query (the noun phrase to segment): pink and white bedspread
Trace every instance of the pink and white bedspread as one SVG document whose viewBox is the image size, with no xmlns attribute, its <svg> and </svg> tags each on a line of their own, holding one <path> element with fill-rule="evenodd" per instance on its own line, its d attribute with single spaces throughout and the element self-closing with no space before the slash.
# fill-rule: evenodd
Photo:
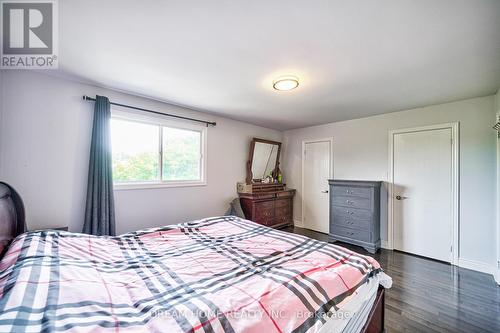
<svg viewBox="0 0 500 333">
<path fill-rule="evenodd" d="M 287 332 L 318 332 L 329 317 L 341 310 L 344 302 L 355 293 L 357 288 L 382 271 L 377 261 L 341 247 L 269 228 L 235 217 L 216 217 L 190 222 L 134 232 L 115 237 L 99 237 L 76 233 L 49 231 L 28 232 L 17 237 L 0 263 L 0 332 L 44 332 L 58 331 L 81 332 Z"/>
</svg>

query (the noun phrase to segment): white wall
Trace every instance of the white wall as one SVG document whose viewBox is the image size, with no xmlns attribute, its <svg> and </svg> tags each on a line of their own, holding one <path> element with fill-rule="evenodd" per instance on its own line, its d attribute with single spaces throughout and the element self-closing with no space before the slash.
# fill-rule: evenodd
<svg viewBox="0 0 500 333">
<path fill-rule="evenodd" d="M 4 106 L 0 137 L 0 179 L 11 183 L 24 198 L 27 211 L 27 221 L 29 229 L 68 226 L 73 231 L 81 231 L 83 221 L 93 104 L 82 100 L 84 94 L 92 96 L 98 94 L 107 96 L 112 100 L 171 113 L 193 116 L 217 122 L 217 126 L 208 130 L 207 187 L 194 187 L 115 191 L 117 232 L 121 233 L 147 227 L 176 223 L 198 218 L 223 214 L 230 200 L 236 196 L 236 182 L 245 179 L 245 168 L 251 137 L 282 141 L 281 132 L 190 110 L 167 104 L 28 71 L 0 71 L 4 78 L 4 91 L 0 98 Z"/>
<path fill-rule="evenodd" d="M 334 177 L 340 179 L 379 180 L 388 181 L 388 130 L 451 122 L 460 122 L 460 242 L 459 257 L 477 264 L 492 266 L 496 260 L 495 238 L 496 228 L 495 224 L 496 162 L 496 136 L 492 126 L 495 122 L 494 97 L 490 96 L 398 112 L 360 119 L 334 123 L 288 131 L 284 132 L 284 151 L 283 166 L 287 185 L 298 190 L 294 205 L 294 220 L 301 220 L 301 140 L 334 137 Z M 382 239 L 387 241 L 387 221 L 384 217 L 382 224 Z"/>
</svg>

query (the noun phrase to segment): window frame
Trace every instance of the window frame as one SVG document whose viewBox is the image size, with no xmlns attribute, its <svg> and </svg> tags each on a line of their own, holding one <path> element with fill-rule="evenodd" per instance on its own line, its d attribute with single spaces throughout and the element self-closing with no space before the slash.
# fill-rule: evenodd
<svg viewBox="0 0 500 333">
<path fill-rule="evenodd" d="M 115 109 L 111 108 L 111 119 L 115 119 L 158 126 L 159 132 L 159 145 L 158 158 L 159 168 L 158 179 L 154 181 L 120 182 L 113 181 L 113 186 L 114 190 L 153 189 L 160 188 L 185 187 L 207 186 L 207 127 L 202 125 L 192 124 L 186 122 L 174 121 L 165 118 L 161 116 L 147 115 Z M 163 127 L 194 131 L 200 133 L 200 180 L 172 181 L 163 181 Z"/>
</svg>

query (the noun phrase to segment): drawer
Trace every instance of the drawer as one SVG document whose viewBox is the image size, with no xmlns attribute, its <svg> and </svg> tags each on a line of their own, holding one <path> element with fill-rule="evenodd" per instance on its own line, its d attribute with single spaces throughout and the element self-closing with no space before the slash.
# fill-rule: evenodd
<svg viewBox="0 0 500 333">
<path fill-rule="evenodd" d="M 372 194 L 372 189 L 370 188 L 353 187 L 345 186 L 341 186 L 335 185 L 337 186 L 332 186 L 332 191 L 333 195 L 338 196 L 351 196 L 365 198 L 371 198 Z"/>
<path fill-rule="evenodd" d="M 353 229 L 336 225 L 332 224 L 331 226 L 330 224 L 330 233 L 334 236 L 339 236 L 348 238 L 361 241 L 368 242 L 370 241 L 370 232 L 361 230 Z"/>
<path fill-rule="evenodd" d="M 292 221 L 291 216 L 287 215 L 283 216 L 279 216 L 277 215 L 274 220 L 273 219 L 269 225 L 268 223 L 268 226 L 272 226 L 278 224 L 288 223 L 292 223 Z"/>
<path fill-rule="evenodd" d="M 274 209 L 274 200 L 270 200 L 270 201 L 259 201 L 254 203 L 254 208 L 256 211 L 270 209 Z"/>
<path fill-rule="evenodd" d="M 293 198 L 294 194 L 295 194 L 295 190 L 285 190 L 287 191 L 278 192 L 277 195 L 278 198 L 289 198 L 289 199 Z"/>
<path fill-rule="evenodd" d="M 371 198 L 352 197 L 350 196 L 333 196 L 332 201 L 333 205 L 344 207 L 358 208 L 365 209 L 372 209 L 372 203 Z"/>
<path fill-rule="evenodd" d="M 289 207 L 285 207 L 277 208 L 275 210 L 275 217 L 277 218 L 283 216 L 291 216 L 292 214 L 292 212 L 291 207 L 287 206 Z"/>
<path fill-rule="evenodd" d="M 277 208 L 286 207 L 290 207 L 291 203 L 291 200 L 287 199 L 278 199 L 276 200 L 275 201 L 275 207 Z"/>
<path fill-rule="evenodd" d="M 254 221 L 253 222 L 266 226 L 270 226 L 274 224 L 274 218 L 269 218 L 261 217 L 257 219 L 252 220 Z"/>
<path fill-rule="evenodd" d="M 352 207 L 331 206 L 333 216 L 344 216 L 351 217 L 359 219 L 363 219 L 367 220 L 372 219 L 373 215 L 373 212 L 369 210 L 364 209 L 350 208 Z"/>
<path fill-rule="evenodd" d="M 275 215 L 274 213 L 275 213 L 274 209 L 271 209 L 268 208 L 264 209 L 258 209 L 255 211 L 254 218 L 256 220 L 262 220 L 273 219 Z"/>
<path fill-rule="evenodd" d="M 372 220 L 370 219 L 361 219 L 356 217 L 343 215 L 333 214 L 331 223 L 334 224 L 347 227 L 354 228 L 359 230 L 363 230 L 370 231 L 371 229 Z"/>
</svg>

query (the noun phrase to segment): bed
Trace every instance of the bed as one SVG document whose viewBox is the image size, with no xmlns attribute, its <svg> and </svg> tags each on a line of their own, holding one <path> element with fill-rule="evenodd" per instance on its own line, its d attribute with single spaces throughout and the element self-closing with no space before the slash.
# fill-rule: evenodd
<svg viewBox="0 0 500 333">
<path fill-rule="evenodd" d="M 358 254 L 342 247 L 265 227 L 233 216 L 215 217 L 133 232 L 114 237 L 102 237 L 52 230 L 25 232 L 17 226 L 25 221 L 14 213 L 16 226 L 8 229 L 15 238 L 5 249 L 0 264 L 0 331 L 31 332 L 47 331 L 92 332 L 370 332 L 383 332 L 384 302 L 384 287 L 389 288 L 391 281 L 374 258 Z M 0 222 L 6 224 L 9 218 L 0 218 Z"/>
</svg>

